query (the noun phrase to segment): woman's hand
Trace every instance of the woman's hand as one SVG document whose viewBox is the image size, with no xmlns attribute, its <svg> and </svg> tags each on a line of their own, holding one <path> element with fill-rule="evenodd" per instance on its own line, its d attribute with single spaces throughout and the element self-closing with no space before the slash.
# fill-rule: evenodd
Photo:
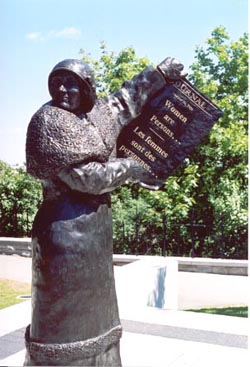
<svg viewBox="0 0 250 367">
<path fill-rule="evenodd" d="M 187 73 L 182 74 L 181 72 L 183 71 L 184 67 L 184 65 L 177 60 L 177 59 L 169 57 L 168 57 L 160 63 L 157 67 L 160 72 L 162 73 L 165 79 L 169 79 L 173 81 L 183 78 L 188 75 L 187 74 Z"/>
</svg>

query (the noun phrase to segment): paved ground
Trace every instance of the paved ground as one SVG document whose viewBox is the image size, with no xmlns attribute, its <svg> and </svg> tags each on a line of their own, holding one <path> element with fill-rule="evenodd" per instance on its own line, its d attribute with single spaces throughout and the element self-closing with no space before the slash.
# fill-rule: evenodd
<svg viewBox="0 0 250 367">
<path fill-rule="evenodd" d="M 120 314 L 124 331 L 121 343 L 121 354 L 124 367 L 143 367 L 147 366 L 172 367 L 204 367 L 208 366 L 219 367 L 223 366 L 230 367 L 240 366 L 245 367 L 249 365 L 249 353 L 247 349 L 247 339 L 248 325 L 245 319 L 224 316 L 200 314 L 182 311 L 170 311 L 148 308 L 133 314 Z M 30 323 L 30 300 L 0 311 L 0 366 L 22 366 L 24 359 L 24 333 L 26 325 Z"/>
<path fill-rule="evenodd" d="M 183 310 L 193 308 L 199 308 L 209 306 L 240 305 L 249 304 L 249 279 L 245 276 L 221 275 L 200 273 L 178 272 L 178 286 L 179 290 L 178 295 L 178 308 Z M 0 255 L 0 278 L 5 278 L 22 281 L 22 282 L 31 283 L 31 258 L 27 258 L 14 255 Z"/>
<path fill-rule="evenodd" d="M 218 367 L 224 366 L 229 367 L 238 366 L 245 367 L 249 365 L 249 353 L 247 339 L 249 324 L 247 320 L 242 318 L 204 314 L 182 311 L 171 311 L 148 307 L 140 309 L 127 309 L 123 307 L 120 315 L 124 331 L 121 343 L 121 354 L 124 367 L 144 367 L 148 366 L 181 367 L 205 367 L 209 366 Z M 24 340 L 23 335 L 25 328 L 30 322 L 30 300 L 0 311 L 0 366 L 22 366 L 24 358 Z M 229 282 L 222 276 L 211 277 L 206 274 L 179 273 L 179 286 L 183 304 L 185 299 L 184 294 L 188 295 L 188 301 L 195 305 L 200 302 L 198 295 L 204 294 L 202 302 L 207 302 L 206 293 L 211 293 L 209 297 L 210 303 L 216 302 L 223 287 L 228 287 L 226 303 L 238 303 L 238 299 L 233 299 L 232 294 L 238 297 L 243 292 L 247 300 L 248 289 L 245 281 L 246 277 L 238 277 L 228 276 Z M 0 257 L 0 277 L 24 281 L 29 283 L 31 278 L 30 267 L 30 259 L 16 256 L 4 256 Z M 212 289 L 216 290 L 213 294 Z"/>
<path fill-rule="evenodd" d="M 31 258 L 28 258 L 15 255 L 0 255 L 0 278 L 5 278 L 23 282 L 27 283 L 31 283 Z"/>
<path fill-rule="evenodd" d="M 245 276 L 224 275 L 200 273 L 183 272 L 179 272 L 179 281 L 178 304 L 180 309 L 201 308 L 201 307 L 233 305 L 249 305 L 249 278 Z"/>
</svg>

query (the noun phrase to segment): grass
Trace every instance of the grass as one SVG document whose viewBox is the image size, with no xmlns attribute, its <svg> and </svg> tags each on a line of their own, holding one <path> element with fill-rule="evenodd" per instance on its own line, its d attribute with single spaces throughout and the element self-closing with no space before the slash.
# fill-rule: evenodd
<svg viewBox="0 0 250 367">
<path fill-rule="evenodd" d="M 0 309 L 2 309 L 21 302 L 25 300 L 19 299 L 17 298 L 18 296 L 23 295 L 30 295 L 31 291 L 31 287 L 29 284 L 11 280 L 0 278 Z"/>
<path fill-rule="evenodd" d="M 228 307 L 211 308 L 191 309 L 187 311 L 213 314 L 225 315 L 230 316 L 243 317 L 247 318 L 248 316 L 248 307 L 246 306 L 232 306 Z"/>
</svg>

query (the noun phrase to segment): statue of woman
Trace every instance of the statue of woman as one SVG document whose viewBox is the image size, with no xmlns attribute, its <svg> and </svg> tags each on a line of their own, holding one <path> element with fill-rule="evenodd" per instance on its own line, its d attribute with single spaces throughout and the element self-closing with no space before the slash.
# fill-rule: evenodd
<svg viewBox="0 0 250 367">
<path fill-rule="evenodd" d="M 121 366 L 119 344 L 122 333 L 118 311 L 112 261 L 112 225 L 110 192 L 122 184 L 128 179 L 138 180 L 154 187 L 161 184 L 131 159 L 116 159 L 114 154 L 117 137 L 122 128 L 139 115 L 146 102 L 165 85 L 165 78 L 179 79 L 183 66 L 173 59 L 168 58 L 155 69 L 151 66 L 123 85 L 121 89 L 106 98 L 97 100 L 93 72 L 85 62 L 77 60 L 65 60 L 57 64 L 49 75 L 49 89 L 52 100 L 41 107 L 32 118 L 27 131 L 26 152 L 27 172 L 41 180 L 43 191 L 43 202 L 35 218 L 32 231 L 32 320 L 26 331 L 26 352 L 25 365 Z"/>
</svg>

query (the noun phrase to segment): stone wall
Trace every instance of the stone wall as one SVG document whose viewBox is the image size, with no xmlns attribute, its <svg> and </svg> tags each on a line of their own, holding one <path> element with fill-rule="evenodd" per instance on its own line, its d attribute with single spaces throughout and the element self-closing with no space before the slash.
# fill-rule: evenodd
<svg viewBox="0 0 250 367">
<path fill-rule="evenodd" d="M 0 237 L 0 254 L 13 255 L 18 255 L 27 257 L 31 257 L 31 239 L 29 238 L 20 238 L 4 237 Z"/>
<path fill-rule="evenodd" d="M 188 272 L 211 273 L 217 274 L 232 275 L 237 275 L 248 276 L 248 260 L 236 260 L 220 259 L 198 258 L 176 257 L 170 257 L 178 262 L 178 270 Z M 30 238 L 20 238 L 0 237 L 0 254 L 13 255 L 18 255 L 22 256 L 31 257 L 31 242 Z M 155 256 L 146 256 L 126 255 L 122 255 L 114 254 L 113 259 L 114 265 L 118 265 L 120 266 L 135 262 L 140 259 L 150 258 L 155 258 Z"/>
</svg>

